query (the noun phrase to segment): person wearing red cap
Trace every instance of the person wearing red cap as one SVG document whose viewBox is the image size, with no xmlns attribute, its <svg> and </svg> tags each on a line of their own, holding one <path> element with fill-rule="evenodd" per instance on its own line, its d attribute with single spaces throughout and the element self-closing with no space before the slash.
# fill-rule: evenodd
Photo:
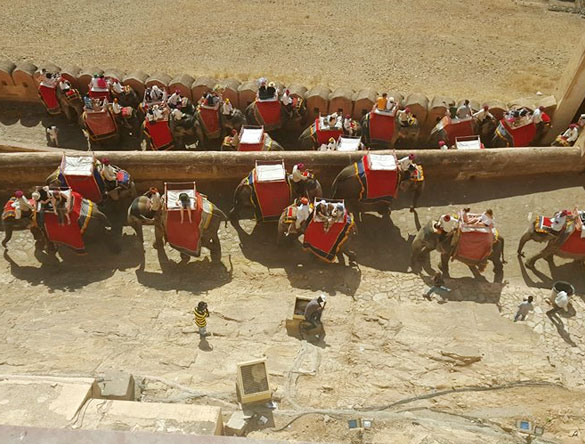
<svg viewBox="0 0 585 444">
<path fill-rule="evenodd" d="M 282 95 L 280 101 L 281 99 L 281 103 L 290 111 L 288 112 L 292 111 L 292 100 L 290 96 L 290 92 L 287 88 Z"/>
<path fill-rule="evenodd" d="M 441 140 L 438 143 L 438 145 L 439 149 L 443 150 L 447 150 L 448 148 L 448 147 L 445 141 Z"/>
<path fill-rule="evenodd" d="M 170 108 L 173 109 L 177 107 L 178 106 L 182 99 L 179 89 L 175 89 L 175 90 L 171 96 L 167 99 L 167 103 Z"/>
<path fill-rule="evenodd" d="M 35 209 L 33 205 L 30 204 L 28 200 L 24 194 L 21 190 L 17 190 L 14 194 L 15 199 L 11 205 L 15 212 L 15 219 L 20 220 L 25 212 L 27 216 L 30 213 L 34 213 Z"/>
<path fill-rule="evenodd" d="M 490 120 L 494 120 L 495 119 L 493 115 L 489 112 L 489 106 L 486 104 L 484 104 L 481 109 L 473 114 L 473 117 L 477 119 L 480 124 L 480 125 Z"/>
<path fill-rule="evenodd" d="M 398 121 L 401 127 L 406 127 L 410 126 L 410 122 L 413 116 L 412 117 L 411 111 L 409 107 L 407 107 L 403 110 L 398 110 L 397 115 Z"/>
<path fill-rule="evenodd" d="M 457 108 L 456 113 L 456 117 L 459 119 L 466 119 L 470 117 L 471 117 L 472 113 L 469 100 L 465 99 L 462 105 Z"/>
<path fill-rule="evenodd" d="M 568 142 L 570 146 L 578 139 L 579 135 L 579 127 L 577 124 L 573 123 L 571 124 L 570 124 L 567 130 L 563 133 L 561 137 L 566 140 L 567 144 Z"/>
<path fill-rule="evenodd" d="M 439 219 L 434 225 L 434 228 L 438 231 L 442 232 L 444 234 L 448 234 L 456 228 L 458 224 L 458 220 L 448 214 L 443 214 Z"/>
<path fill-rule="evenodd" d="M 415 157 L 412 153 L 398 160 L 398 164 L 400 168 L 403 172 L 405 172 L 409 170 L 410 166 L 414 164 Z"/>
<path fill-rule="evenodd" d="M 297 208 L 296 215 L 296 219 L 294 224 L 291 223 L 288 230 L 287 235 L 293 233 L 293 224 L 297 232 L 300 231 L 303 224 L 309 217 L 311 213 L 311 209 L 310 204 L 308 198 L 303 196 L 300 200 Z"/>
<path fill-rule="evenodd" d="M 305 190 L 305 182 L 309 177 L 308 173 L 305 169 L 305 165 L 302 163 L 298 163 L 293 166 L 291 177 L 293 182 L 294 191 L 295 191 L 297 195 L 302 196 L 306 195 Z"/>
<path fill-rule="evenodd" d="M 345 116 L 343 124 L 343 128 L 346 134 L 350 136 L 354 135 L 354 123 L 349 114 Z"/>
</svg>

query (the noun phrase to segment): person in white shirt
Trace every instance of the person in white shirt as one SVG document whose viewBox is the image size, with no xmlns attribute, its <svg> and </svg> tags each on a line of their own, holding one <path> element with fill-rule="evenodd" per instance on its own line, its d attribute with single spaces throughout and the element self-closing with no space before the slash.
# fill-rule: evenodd
<svg viewBox="0 0 585 444">
<path fill-rule="evenodd" d="M 562 138 L 564 138 L 568 143 L 572 144 L 578 139 L 579 135 L 579 128 L 577 124 L 570 124 L 567 130 L 562 134 Z"/>
<path fill-rule="evenodd" d="M 471 116 L 472 112 L 472 111 L 469 105 L 469 100 L 466 99 L 463 104 L 459 107 L 457 109 L 456 113 L 456 117 L 459 119 L 465 119 Z"/>
<path fill-rule="evenodd" d="M 311 213 L 311 209 L 310 207 L 308 198 L 302 197 L 300 200 L 300 204 L 297 206 L 296 219 L 294 224 L 290 223 L 289 229 L 287 234 L 293 233 L 292 229 L 294 225 L 297 233 L 300 230 L 303 224 L 309 217 Z"/>
<path fill-rule="evenodd" d="M 179 90 L 177 88 L 172 95 L 167 99 L 167 103 L 169 107 L 173 108 L 177 107 L 181 99 L 181 95 Z"/>
<path fill-rule="evenodd" d="M 448 214 L 443 214 L 435 224 L 435 228 L 440 230 L 446 234 L 448 234 L 456 228 L 458 223 L 457 219 L 453 218 Z"/>
<path fill-rule="evenodd" d="M 34 206 L 31 205 L 28 200 L 24 194 L 21 190 L 17 190 L 14 195 L 15 199 L 11 205 L 15 212 L 15 219 L 20 220 L 23 214 L 24 213 L 33 213 L 35 210 Z"/>
<path fill-rule="evenodd" d="M 281 103 L 286 107 L 290 107 L 288 106 L 292 105 L 292 99 L 290 96 L 289 90 L 287 88 L 282 95 L 280 101 L 281 99 Z"/>
<path fill-rule="evenodd" d="M 480 217 L 480 223 L 484 225 L 489 228 L 493 228 L 494 226 L 493 216 L 493 212 L 491 209 L 487 209 Z"/>
<path fill-rule="evenodd" d="M 415 155 L 413 154 L 409 154 L 409 155 L 402 158 L 398 160 L 398 162 L 400 169 L 404 172 L 408 171 L 411 165 L 414 165 Z"/>
<path fill-rule="evenodd" d="M 412 117 L 411 111 L 409 107 L 407 107 L 403 110 L 399 110 L 397 113 L 398 120 L 401 127 L 407 127 L 410 125 L 409 122 Z"/>
<path fill-rule="evenodd" d="M 222 115 L 228 118 L 231 118 L 234 109 L 229 98 L 225 98 L 222 104 Z"/>
<path fill-rule="evenodd" d="M 332 128 L 336 126 L 338 114 L 336 112 L 328 116 L 328 126 Z"/>
<path fill-rule="evenodd" d="M 54 147 L 58 147 L 59 143 L 58 138 L 58 132 L 59 132 L 58 128 L 54 125 L 51 126 L 46 128 L 46 137 L 48 146 Z"/>
<path fill-rule="evenodd" d="M 346 115 L 343 122 L 343 128 L 346 134 L 350 136 L 352 136 L 354 132 L 353 125 L 353 120 L 352 120 L 350 115 Z"/>
<path fill-rule="evenodd" d="M 47 72 L 46 71 L 42 77 L 41 76 L 40 83 L 41 85 L 47 87 L 51 88 L 55 88 L 56 86 L 57 79 L 53 77 L 52 73 Z"/>
<path fill-rule="evenodd" d="M 302 181 L 306 181 L 308 178 L 305 171 L 305 165 L 302 163 L 298 163 L 293 166 L 292 173 L 292 178 L 293 182 L 298 183 Z"/>
<path fill-rule="evenodd" d="M 70 82 L 65 79 L 62 76 L 59 81 L 59 87 L 61 91 L 65 93 L 71 90 L 71 86 Z"/>
<path fill-rule="evenodd" d="M 538 124 L 542 122 L 543 121 L 542 116 L 543 110 L 544 112 L 544 107 L 542 106 L 540 106 L 536 109 L 535 109 L 532 115 L 532 119 L 534 123 L 534 124 Z"/>
<path fill-rule="evenodd" d="M 117 173 L 115 168 L 111 165 L 109 159 L 105 158 L 101 160 L 101 167 L 100 174 L 105 181 L 110 182 L 115 182 L 117 177 Z"/>
<path fill-rule="evenodd" d="M 473 114 L 473 117 L 477 119 L 480 124 L 483 123 L 487 120 L 485 119 L 491 120 L 495 119 L 493 115 L 489 112 L 489 106 L 487 105 L 483 105 L 482 109 L 481 109 Z"/>
<path fill-rule="evenodd" d="M 152 111 L 153 116 L 155 121 L 162 120 L 163 118 L 163 113 L 159 106 L 160 105 L 154 105 Z"/>
<path fill-rule="evenodd" d="M 161 196 L 157 188 L 155 187 L 151 187 L 147 193 L 145 194 L 149 199 L 147 206 L 148 204 L 148 209 L 151 211 L 155 212 L 159 211 L 162 207 L 162 201 Z"/>
<path fill-rule="evenodd" d="M 184 113 L 180 110 L 177 108 L 176 108 L 172 110 L 170 114 L 174 120 L 180 121 L 184 116 Z"/>
<path fill-rule="evenodd" d="M 163 92 L 157 85 L 153 85 L 150 91 L 150 97 L 151 101 L 155 102 L 156 101 L 161 101 L 163 97 Z"/>
<path fill-rule="evenodd" d="M 122 111 L 122 107 L 119 105 L 118 100 L 117 98 L 114 98 L 112 103 L 111 105 L 113 113 L 117 116 L 119 116 L 120 115 Z"/>
<path fill-rule="evenodd" d="M 120 82 L 116 79 L 113 79 L 112 82 L 111 86 L 114 93 L 119 95 L 120 93 L 121 95 L 124 91 L 124 89 Z"/>
<path fill-rule="evenodd" d="M 393 112 L 397 104 L 396 103 L 394 97 L 389 97 L 387 101 L 386 107 L 386 111 L 390 113 Z"/>
<path fill-rule="evenodd" d="M 551 220 L 551 230 L 552 230 L 556 232 L 560 232 L 565 226 L 567 218 L 568 212 L 567 210 L 563 210 L 561 211 L 556 213 L 552 219 Z"/>
</svg>

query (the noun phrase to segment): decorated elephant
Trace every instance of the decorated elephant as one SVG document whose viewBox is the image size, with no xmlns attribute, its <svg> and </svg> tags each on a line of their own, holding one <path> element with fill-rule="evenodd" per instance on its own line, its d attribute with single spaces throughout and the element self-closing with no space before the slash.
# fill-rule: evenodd
<svg viewBox="0 0 585 444">
<path fill-rule="evenodd" d="M 571 259 L 581 262 L 585 261 L 585 238 L 582 237 L 582 222 L 581 225 L 576 217 L 582 217 L 567 212 L 566 221 L 563 226 L 556 230 L 551 226 L 552 219 L 544 217 L 538 216 L 523 234 L 520 239 L 517 252 L 519 256 L 524 257 L 523 248 L 526 243 L 530 240 L 541 243 L 548 243 L 540 252 L 526 260 L 526 266 L 529 268 L 534 268 L 536 261 L 540 259 L 544 259 L 552 263 L 554 256 Z"/>
<path fill-rule="evenodd" d="M 361 221 L 361 212 L 375 211 L 382 215 L 389 215 L 391 211 L 391 206 L 394 198 L 390 195 L 376 199 L 367 200 L 367 191 L 364 186 L 367 181 L 363 176 L 367 174 L 364 170 L 363 166 L 364 158 L 358 162 L 347 166 L 337 175 L 332 184 L 332 197 L 335 199 L 343 199 L 349 210 L 358 216 Z M 420 165 L 415 165 L 415 170 L 411 172 L 404 172 L 399 167 L 397 184 L 395 194 L 399 191 L 405 192 L 409 191 L 413 191 L 413 198 L 410 209 L 412 213 L 417 205 L 420 196 L 424 188 L 424 174 Z"/>
<path fill-rule="evenodd" d="M 221 258 L 221 246 L 218 234 L 220 224 L 224 221 L 227 225 L 228 218 L 222 211 L 205 197 L 201 195 L 202 201 L 201 221 L 198 227 L 200 236 L 199 247 L 196 251 L 188 251 L 173 244 L 168 237 L 167 227 L 168 212 L 162 208 L 157 211 L 153 211 L 150 206 L 150 199 L 146 196 L 138 196 L 132 203 L 128 210 L 128 223 L 135 231 L 140 242 L 143 243 L 144 239 L 143 234 L 143 225 L 153 225 L 155 228 L 155 240 L 153 247 L 158 249 L 163 248 L 165 243 L 169 242 L 172 246 L 180 252 L 182 261 L 187 261 L 190 256 L 198 257 L 200 254 L 200 247 L 205 247 L 210 250 L 212 261 L 219 261 Z"/>
<path fill-rule="evenodd" d="M 464 233 L 457 229 L 447 233 L 438 228 L 438 222 L 431 220 L 418 231 L 412 244 L 411 266 L 413 270 L 417 270 L 421 260 L 425 255 L 429 255 L 431 251 L 436 250 L 440 253 L 441 257 L 440 268 L 445 276 L 449 277 L 449 261 L 455 259 L 465 263 L 476 277 L 485 270 L 488 260 L 493 262 L 496 281 L 501 281 L 503 273 L 503 264 L 506 263 L 504 257 L 504 238 L 497 233 L 491 237 L 491 249 L 489 244 L 488 249 L 480 254 L 481 258 L 474 258 L 469 255 L 464 255 L 460 252 L 458 247 Z"/>
<path fill-rule="evenodd" d="M 394 148 L 399 149 L 411 148 L 416 146 L 418 142 L 420 131 L 420 124 L 417 118 L 413 115 L 409 117 L 407 125 L 401 125 L 399 122 L 397 126 L 397 131 L 395 131 Z"/>
<path fill-rule="evenodd" d="M 258 212 L 258 209 L 255 203 L 258 199 L 253 183 L 251 183 L 252 172 L 248 176 L 241 181 L 234 191 L 233 206 L 228 215 L 230 220 L 235 221 L 239 218 L 240 214 L 243 209 L 254 209 L 257 219 L 261 218 Z M 322 197 L 323 193 L 322 188 L 320 183 L 312 173 L 309 173 L 308 179 L 299 184 L 294 183 L 290 175 L 287 179 L 289 190 L 288 204 L 300 197 L 305 196 L 311 201 L 318 197 Z M 280 206 L 279 213 L 282 208 Z"/>
<path fill-rule="evenodd" d="M 67 119 L 71 122 L 78 123 L 83 113 L 83 101 L 81 95 L 77 89 L 72 88 L 66 91 L 61 90 L 58 86 L 56 89 L 56 97 L 59 102 L 61 110 Z"/>
<path fill-rule="evenodd" d="M 307 239 L 306 231 L 311 224 L 315 224 L 315 210 L 312 209 L 308 219 L 301 224 L 298 230 L 296 226 L 297 214 L 299 208 L 296 203 L 284 209 L 278 221 L 278 228 L 276 241 L 277 245 L 281 245 L 286 241 L 290 242 L 297 239 L 302 235 L 304 236 L 303 247 L 325 262 L 334 262 L 336 257 L 340 264 L 345 264 L 345 257 L 346 255 L 351 265 L 356 262 L 356 254 L 350 247 L 352 238 L 357 234 L 357 228 L 351 214 L 346 212 L 344 221 L 340 225 L 337 230 L 328 226 L 327 231 L 310 229 L 312 238 Z M 317 242 L 313 241 L 316 235 L 320 237 Z"/>
<path fill-rule="evenodd" d="M 45 245 L 45 240 L 42 232 L 36 224 L 36 219 L 31 212 L 23 212 L 21 218 L 17 219 L 16 214 L 12 206 L 16 199 L 15 197 L 11 197 L 4 205 L 1 219 L 4 232 L 4 238 L 1 245 L 6 249 L 8 244 L 12 237 L 14 231 L 21 231 L 29 229 L 35 239 L 37 248 L 41 248 Z"/>
</svg>

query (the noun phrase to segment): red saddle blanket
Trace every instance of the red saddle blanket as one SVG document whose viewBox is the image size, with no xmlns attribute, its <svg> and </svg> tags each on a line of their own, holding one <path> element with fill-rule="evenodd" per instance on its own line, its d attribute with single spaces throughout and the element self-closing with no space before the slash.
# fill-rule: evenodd
<svg viewBox="0 0 585 444">
<path fill-rule="evenodd" d="M 494 240 L 494 235 L 491 230 L 486 232 L 482 231 L 460 231 L 455 257 L 464 262 L 478 263 L 483 261 L 489 257 L 492 251 Z"/>
<path fill-rule="evenodd" d="M 363 201 L 390 200 L 396 197 L 398 190 L 399 174 L 397 170 L 371 170 L 369 164 L 368 157 L 366 154 L 361 161 L 355 163 L 356 174 L 362 186 L 362 190 L 359 199 Z"/>
<path fill-rule="evenodd" d="M 581 238 L 581 231 L 574 230 L 560 248 L 562 252 L 574 255 L 585 255 L 585 239 Z"/>
<path fill-rule="evenodd" d="M 322 129 L 320 125 L 320 120 L 318 117 L 315 122 L 314 126 L 311 127 L 313 133 L 314 130 L 314 135 L 319 146 L 322 144 L 327 144 L 330 138 L 335 138 L 333 139 L 337 141 L 339 137 L 343 134 L 343 130 L 335 128 L 330 130 L 328 126 L 327 129 Z"/>
<path fill-rule="evenodd" d="M 152 122 L 147 120 L 145 124 L 145 128 L 149 135 L 152 143 L 151 144 L 154 150 L 163 150 L 169 148 L 173 143 L 173 138 L 172 133 L 169 126 L 168 121 L 165 120 Z"/>
<path fill-rule="evenodd" d="M 383 141 L 388 143 L 392 141 L 394 131 L 395 127 L 395 117 L 391 115 L 382 115 L 371 111 L 369 119 L 369 134 L 371 140 L 379 141 Z"/>
<path fill-rule="evenodd" d="M 46 107 L 49 112 L 59 110 L 60 106 L 57 97 L 56 92 L 56 88 L 52 88 L 44 85 L 39 85 L 39 93 L 42 100 Z"/>
<path fill-rule="evenodd" d="M 457 137 L 467 137 L 475 135 L 473 125 L 473 119 L 462 120 L 454 119 L 444 116 L 441 120 L 445 132 L 450 146 L 455 144 Z"/>
<path fill-rule="evenodd" d="M 173 209 L 167 210 L 166 229 L 167 240 L 172 247 L 178 250 L 192 255 L 199 256 L 200 252 L 200 224 L 202 215 L 203 203 L 201 194 L 197 193 L 196 208 L 191 210 L 191 222 L 189 222 L 188 210 L 183 210 L 183 223 L 181 223 L 180 209 Z"/>
<path fill-rule="evenodd" d="M 281 103 L 277 100 L 265 101 L 261 101 L 257 100 L 255 103 L 256 112 L 256 116 L 259 123 L 264 126 L 265 130 L 269 131 L 280 128 L 282 124 L 281 119 Z"/>
<path fill-rule="evenodd" d="M 258 182 L 255 169 L 248 175 L 247 182 L 252 188 L 252 200 L 254 207 L 256 220 L 267 221 L 271 221 L 278 220 L 283 211 L 291 203 L 291 188 L 288 180 L 268 182 Z"/>
<path fill-rule="evenodd" d="M 72 191 L 72 209 L 69 215 L 71 223 L 68 225 L 65 217 L 63 221 L 64 225 L 59 225 L 59 217 L 51 212 L 43 212 L 43 218 L 45 231 L 48 239 L 53 242 L 63 244 L 70 247 L 79 253 L 85 252 L 85 248 L 82 236 L 90 220 L 93 209 L 93 202 L 83 199 L 81 195 Z"/>
<path fill-rule="evenodd" d="M 216 138 L 220 136 L 221 131 L 219 109 L 212 109 L 201 106 L 199 108 L 199 115 L 202 122 L 205 133 L 209 138 Z"/>
<path fill-rule="evenodd" d="M 88 128 L 93 134 L 97 138 L 111 135 L 117 132 L 117 126 L 114 119 L 108 110 L 102 110 L 104 111 L 90 112 L 86 112 L 86 117 L 85 121 Z"/>
<path fill-rule="evenodd" d="M 16 212 L 12 205 L 15 201 L 16 199 L 15 197 L 11 197 L 5 204 L 3 208 L 2 216 L 2 220 L 5 220 L 9 218 L 14 217 L 16 216 Z M 33 198 L 29 199 L 28 198 L 29 203 L 35 207 L 36 203 Z"/>
<path fill-rule="evenodd" d="M 514 128 L 509 123 L 506 119 L 502 119 L 501 122 L 512 139 L 514 147 L 525 147 L 530 145 L 536 134 L 536 127 L 534 123 Z"/>
<path fill-rule="evenodd" d="M 307 226 L 304 233 L 303 247 L 310 250 L 314 254 L 320 258 L 328 262 L 333 262 L 337 254 L 348 238 L 350 230 L 354 223 L 352 215 L 346 212 L 343 221 L 334 223 L 330 226 L 329 231 L 325 231 L 324 223 L 316 221 L 312 216 Z"/>
</svg>

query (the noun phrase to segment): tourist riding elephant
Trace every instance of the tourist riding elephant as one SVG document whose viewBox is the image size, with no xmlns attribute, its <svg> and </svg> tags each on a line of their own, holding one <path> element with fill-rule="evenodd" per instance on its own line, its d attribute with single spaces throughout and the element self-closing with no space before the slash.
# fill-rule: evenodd
<svg viewBox="0 0 585 444">
<path fill-rule="evenodd" d="M 200 227 L 200 246 L 205 247 L 210 250 L 212 261 L 218 262 L 222 259 L 221 246 L 218 234 L 219 228 L 223 221 L 227 226 L 228 218 L 222 211 L 205 197 L 203 199 L 202 221 Z M 133 203 L 128 213 L 129 215 L 128 221 L 136 231 L 139 239 L 143 239 L 142 234 L 142 225 L 148 222 L 148 217 L 152 215 L 144 201 L 144 196 L 139 196 Z M 168 242 L 167 233 L 167 211 L 160 211 L 156 213 L 152 219 L 155 227 L 155 242 L 153 247 L 158 249 L 163 248 L 165 243 Z M 182 261 L 188 261 L 189 256 L 199 257 L 199 252 L 194 254 L 179 250 Z"/>
<path fill-rule="evenodd" d="M 135 110 L 138 110 L 141 102 L 140 98 L 133 88 L 128 85 L 125 85 L 122 93 L 118 94 L 112 91 L 112 97 L 118 99 L 119 106 L 126 107 L 131 107 Z M 144 115 L 138 117 L 141 121 L 144 117 Z"/>
<path fill-rule="evenodd" d="M 536 260 L 544 259 L 552 263 L 554 256 L 571 259 L 581 262 L 585 261 L 585 239 L 581 239 L 581 231 L 574 232 L 577 230 L 574 218 L 569 217 L 564 227 L 557 232 L 550 230 L 541 230 L 537 229 L 536 223 L 532 223 L 524 233 L 520 239 L 517 252 L 519 256 L 524 257 L 523 248 L 526 242 L 530 240 L 541 243 L 545 242 L 548 244 L 538 253 L 526 260 L 525 264 L 529 268 L 534 268 Z M 567 248 L 570 237 L 572 242 L 577 244 L 577 248 Z"/>
<path fill-rule="evenodd" d="M 268 133 L 264 133 L 264 142 L 262 146 L 262 151 L 285 151 L 284 147 L 272 138 L 270 136 Z M 239 151 L 240 149 L 239 142 L 237 146 L 232 145 L 232 139 L 230 136 L 226 136 L 220 150 L 225 151 Z"/>
<path fill-rule="evenodd" d="M 428 146 L 435 148 L 439 146 L 439 142 L 442 141 L 449 147 L 455 144 L 455 137 L 477 136 L 479 132 L 479 121 L 475 118 L 467 119 L 463 121 L 459 121 L 459 119 L 451 119 L 448 117 L 444 117 L 437 122 L 437 123 L 431 131 L 428 141 Z M 461 125 L 465 125 L 464 129 L 457 129 Z"/>
<path fill-rule="evenodd" d="M 431 220 L 424 226 L 420 228 L 413 241 L 412 245 L 411 266 L 413 270 L 417 270 L 423 255 L 429 255 L 431 251 L 436 250 L 440 253 L 441 257 L 440 268 L 445 276 L 449 277 L 449 261 L 453 257 L 465 263 L 476 277 L 485 270 L 488 260 L 492 261 L 497 282 L 501 281 L 503 270 L 503 264 L 506 263 L 504 256 L 504 238 L 497 234 L 495 238 L 490 255 L 484 260 L 480 262 L 461 259 L 455 255 L 459 238 L 456 231 L 446 234 L 435 228 L 436 221 Z"/>
<path fill-rule="evenodd" d="M 303 235 L 307 225 L 306 221 L 302 224 L 299 230 L 296 229 L 296 220 L 298 208 L 297 204 L 292 204 L 283 210 L 278 222 L 278 227 L 276 243 L 278 245 L 282 245 L 285 241 L 290 242 L 298 238 Z M 354 236 L 357 235 L 357 228 L 355 224 L 352 224 L 348 234 L 348 238 L 341 246 L 335 256 L 336 256 L 340 264 L 345 264 L 345 260 L 344 255 L 347 256 L 350 263 L 355 263 L 356 259 L 356 253 L 350 249 L 350 245 Z M 294 225 L 291 229 L 291 224 Z"/>
<path fill-rule="evenodd" d="M 81 95 L 78 90 L 72 88 L 67 92 L 65 92 L 58 87 L 56 90 L 56 95 L 58 102 L 59 100 L 60 107 L 67 120 L 74 123 L 78 123 L 83 113 L 83 103 Z"/>
<path fill-rule="evenodd" d="M 240 213 L 244 208 L 253 209 L 252 198 L 253 191 L 251 186 L 248 182 L 248 178 L 246 177 L 239 183 L 234 192 L 233 207 L 228 214 L 229 219 L 233 221 L 239 219 Z M 293 200 L 304 195 L 312 202 L 315 198 L 322 197 L 323 193 L 321 185 L 313 174 L 309 174 L 308 179 L 302 182 L 302 188 L 293 182 L 291 177 L 289 177 L 289 182 L 293 192 L 292 191 Z"/>
<path fill-rule="evenodd" d="M 316 150 L 320 148 L 320 144 L 317 135 L 316 123 L 314 122 L 302 132 L 298 138 L 298 144 L 297 149 L 302 150 Z M 357 136 L 361 135 L 362 128 L 360 122 L 352 119 L 352 125 L 354 129 L 352 135 Z M 341 135 L 347 135 L 344 130 Z"/>
<path fill-rule="evenodd" d="M 391 214 L 391 202 L 386 200 L 374 202 L 368 202 L 360 201 L 360 197 L 363 192 L 363 188 L 359 178 L 356 174 L 355 163 L 344 168 L 335 178 L 332 185 L 332 197 L 335 199 L 344 199 L 348 210 L 355 214 L 361 219 L 361 212 L 376 211 L 382 216 Z M 409 175 L 401 171 L 400 173 L 398 189 L 404 192 L 409 191 L 413 191 L 413 199 L 410 209 L 412 213 L 417 205 L 418 200 L 424 188 L 424 177 L 420 180 L 411 179 Z"/>
</svg>

